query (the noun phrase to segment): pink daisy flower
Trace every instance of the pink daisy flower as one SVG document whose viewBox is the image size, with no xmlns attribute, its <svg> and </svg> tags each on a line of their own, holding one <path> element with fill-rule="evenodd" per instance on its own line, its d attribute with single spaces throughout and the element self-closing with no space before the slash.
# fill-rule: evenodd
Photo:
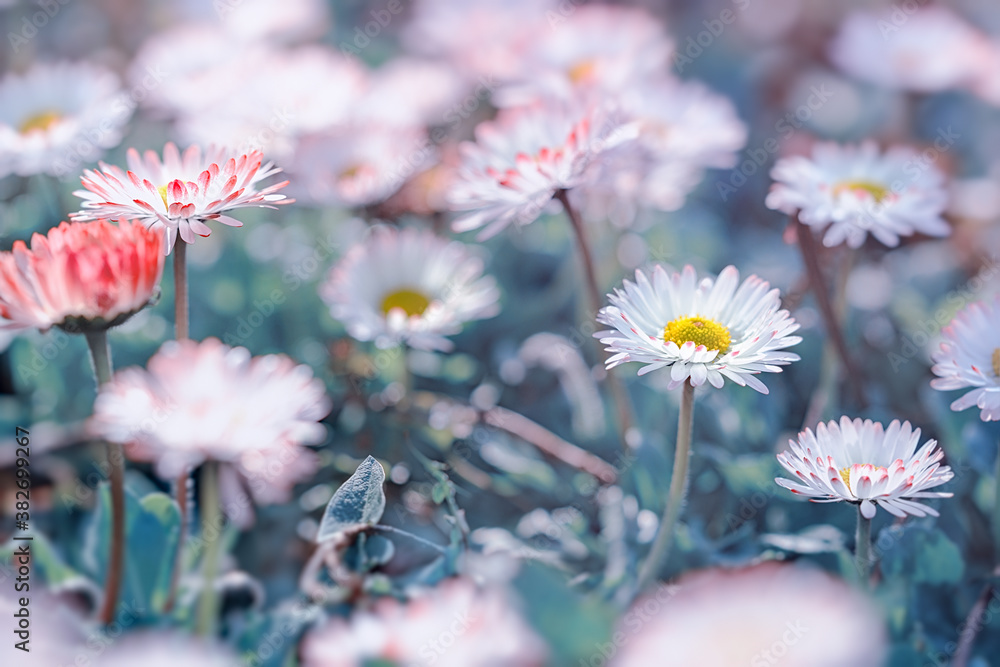
<svg viewBox="0 0 1000 667">
<path fill-rule="evenodd" d="M 231 154 L 221 147 L 211 146 L 204 152 L 196 145 L 189 147 L 182 155 L 174 143 L 165 145 L 162 161 L 154 151 L 146 151 L 142 156 L 133 148 L 127 152 L 128 171 L 102 162 L 98 171 L 86 169 L 81 180 L 84 188 L 73 193 L 83 199 L 82 210 L 70 216 L 74 220 L 137 218 L 151 228 L 162 230 L 166 240 L 166 254 L 171 253 L 178 234 L 185 243 L 193 243 L 196 236 L 208 237 L 211 231 L 206 222 L 215 221 L 240 228 L 242 223 L 226 214 L 237 209 L 255 207 L 273 208 L 272 204 L 286 204 L 294 201 L 276 192 L 287 185 L 285 181 L 257 190 L 256 184 L 281 171 L 270 163 L 262 166 L 262 152 L 255 150 L 239 155 Z"/>
</svg>

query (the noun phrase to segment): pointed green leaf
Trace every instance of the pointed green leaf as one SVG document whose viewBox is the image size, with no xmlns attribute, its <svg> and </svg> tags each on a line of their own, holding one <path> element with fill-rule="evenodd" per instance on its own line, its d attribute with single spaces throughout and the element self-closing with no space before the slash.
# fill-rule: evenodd
<svg viewBox="0 0 1000 667">
<path fill-rule="evenodd" d="M 360 465 L 355 472 L 334 494 L 327 507 L 316 538 L 317 543 L 325 542 L 340 533 L 356 527 L 376 524 L 382 516 L 385 506 L 386 500 L 383 488 L 385 473 L 380 463 L 373 456 L 368 456 Z"/>
</svg>

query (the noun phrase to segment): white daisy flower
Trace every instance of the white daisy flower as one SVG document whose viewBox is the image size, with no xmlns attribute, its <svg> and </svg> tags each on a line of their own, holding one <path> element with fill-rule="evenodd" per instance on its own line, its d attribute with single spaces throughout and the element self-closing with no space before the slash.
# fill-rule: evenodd
<svg viewBox="0 0 1000 667">
<path fill-rule="evenodd" d="M 129 367 L 116 372 L 111 381 L 101 387 L 88 428 L 97 436 L 125 446 L 129 458 L 154 463 L 159 476 L 168 480 L 209 460 L 223 462 L 223 480 L 232 488 L 238 488 L 240 477 L 260 503 L 286 502 L 294 484 L 312 475 L 318 464 L 315 454 L 303 445 L 319 443 L 327 433 L 319 421 L 329 412 L 330 404 L 323 382 L 314 377 L 312 370 L 281 354 L 252 357 L 246 348 L 228 346 L 213 337 L 200 342 L 191 340 L 167 341 L 144 367 Z"/>
<path fill-rule="evenodd" d="M 576 110 L 559 104 L 527 106 L 501 111 L 495 120 L 482 123 L 475 128 L 476 141 L 462 144 L 463 164 L 449 194 L 449 201 L 453 210 L 471 212 L 454 221 L 453 228 L 457 231 L 466 231 L 486 226 L 479 238 L 488 238 L 511 224 L 523 225 L 535 221 L 558 190 L 574 188 L 584 182 L 589 168 L 607 150 L 635 138 L 637 130 L 634 125 L 626 124 L 604 109 Z"/>
<path fill-rule="evenodd" d="M 233 154 L 212 145 L 203 154 L 199 146 L 190 146 L 182 155 L 172 142 L 165 146 L 162 161 L 154 151 L 146 151 L 142 156 L 133 148 L 127 152 L 128 171 L 101 162 L 99 171 L 85 170 L 81 179 L 84 189 L 75 191 L 75 195 L 83 199 L 82 210 L 70 216 L 75 221 L 102 219 L 140 219 L 149 227 L 163 229 L 166 240 L 166 253 L 170 254 L 178 234 L 185 243 L 193 243 L 196 236 L 208 237 L 212 231 L 205 223 L 213 221 L 239 228 L 243 223 L 225 214 L 241 208 L 256 207 L 273 208 L 272 204 L 287 204 L 293 201 L 275 192 L 287 185 L 286 181 L 257 190 L 255 184 L 281 171 L 270 163 L 262 166 L 262 152 L 254 151 L 244 154 Z"/>
<path fill-rule="evenodd" d="M 603 156 L 597 167 L 598 173 L 571 194 L 579 201 L 578 208 L 588 220 L 609 220 L 620 226 L 631 224 L 640 205 L 670 212 L 681 208 L 687 196 L 703 180 L 705 168 L 732 168 L 737 160 L 737 152 L 746 142 L 747 130 L 730 101 L 697 82 L 686 82 L 670 77 L 660 77 L 632 87 L 620 96 L 622 112 L 637 125 L 639 138 L 614 149 Z"/>
<path fill-rule="evenodd" d="M 640 269 L 636 271 L 636 283 L 624 280 L 624 289 L 617 289 L 609 297 L 611 305 L 601 309 L 597 320 L 616 329 L 594 333 L 613 355 L 605 362 L 609 369 L 627 362 L 642 363 L 639 376 L 664 367 L 670 368 L 670 390 L 689 380 L 695 387 L 707 382 L 719 389 L 727 378 L 741 386 L 747 385 L 766 395 L 769 389 L 755 376 L 762 372 L 780 372 L 783 365 L 799 360 L 799 356 L 783 349 L 801 342 L 801 337 L 791 335 L 800 327 L 786 310 L 781 310 L 778 290 L 756 276 L 750 276 L 740 284 L 738 270 L 732 266 L 726 267 L 715 280 L 706 277 L 698 281 L 694 267 L 686 266 L 681 273 L 670 274 L 664 266 L 656 265 L 650 281 Z"/>
<path fill-rule="evenodd" d="M 931 6 L 918 9 L 906 17 L 906 22 L 898 26 L 889 16 L 866 11 L 856 11 L 847 17 L 830 47 L 830 57 L 836 65 L 851 76 L 889 88 L 929 92 L 942 91 L 969 83 L 980 67 L 981 50 L 986 36 L 944 6 Z"/>
<path fill-rule="evenodd" d="M 444 667 L 497 667 L 501 665 L 517 665 L 521 667 L 539 667 L 547 663 L 547 647 L 521 616 L 516 605 L 506 590 L 497 586 L 481 588 L 468 578 L 454 578 L 443 582 L 406 603 L 387 597 L 377 600 L 370 610 L 354 612 L 349 618 L 334 617 L 309 631 L 303 640 L 301 654 L 303 667 L 354 667 L 376 663 L 422 667 L 432 665 Z"/>
<path fill-rule="evenodd" d="M 343 323 L 351 336 L 362 341 L 373 341 L 381 348 L 403 343 L 418 349 L 448 351 L 454 346 L 446 337 L 458 333 L 465 322 L 493 317 L 499 312 L 499 293 L 494 278 L 483 275 L 484 262 L 463 244 L 439 237 L 428 231 L 379 227 L 362 243 L 351 249 L 332 270 L 327 280 L 320 288 L 320 295 L 331 308 L 332 316 Z"/>
<path fill-rule="evenodd" d="M 494 97 L 497 104 L 505 107 L 536 103 L 545 99 L 570 100 L 581 95 L 593 99 L 621 94 L 645 78 L 666 71 L 674 48 L 673 42 L 666 34 L 660 22 L 643 9 L 598 4 L 578 6 L 568 17 L 560 17 L 527 44 L 523 55 L 517 60 L 522 70 L 513 78 L 515 82 L 500 88 Z"/>
<path fill-rule="evenodd" d="M 290 191 L 297 197 L 318 204 L 350 207 L 363 206 L 381 202 L 393 194 L 411 177 L 423 170 L 436 153 L 425 131 L 414 127 L 395 127 L 373 123 L 350 125 L 337 130 L 304 137 L 299 141 L 298 147 L 287 166 L 295 181 Z"/>
<path fill-rule="evenodd" d="M 766 199 L 766 206 L 793 215 L 798 211 L 800 222 L 826 231 L 822 242 L 829 247 L 845 242 L 852 248 L 860 247 L 870 233 L 886 246 L 896 247 L 901 237 L 919 233 L 937 237 L 947 236 L 951 229 L 942 216 L 948 198 L 942 172 L 921 158 L 916 151 L 907 147 L 894 147 L 881 154 L 875 142 L 867 141 L 859 145 L 818 144 L 813 148 L 812 157 L 795 156 L 779 160 L 770 173 L 775 181 Z"/>
<path fill-rule="evenodd" d="M 794 480 L 775 478 L 776 483 L 798 495 L 808 496 L 814 502 L 847 502 L 859 505 L 863 516 L 870 520 L 875 514 L 877 505 L 897 517 L 939 515 L 935 509 L 911 499 L 952 497 L 952 493 L 926 491 L 950 480 L 954 476 L 949 466 L 939 465 L 945 453 L 931 439 L 918 448 L 921 432 L 906 422 L 893 421 L 887 428 L 870 420 L 850 419 L 844 415 L 839 422 L 819 423 L 814 434 L 809 428 L 799 434 L 798 440 L 790 440 L 790 449 L 776 456 L 780 464 L 794 476 Z"/>
<path fill-rule="evenodd" d="M 96 160 L 106 149 L 116 146 L 122 138 L 123 127 L 132 115 L 133 106 L 121 99 L 120 81 L 113 72 L 92 64 L 63 62 L 54 64 L 38 64 L 23 74 L 9 74 L 0 81 L 0 177 L 13 173 L 23 176 L 42 173 L 58 176 L 77 171 L 79 164 Z"/>
<path fill-rule="evenodd" d="M 637 600 L 621 621 L 618 634 L 627 639 L 619 644 L 621 650 L 609 662 L 610 667 L 732 667 L 736 666 L 823 667 L 882 667 L 888 651 L 886 624 L 878 605 L 859 591 L 821 571 L 772 562 L 741 569 L 712 568 L 685 575 L 675 584 L 666 585 Z"/>
<path fill-rule="evenodd" d="M 932 354 L 934 365 L 931 370 L 939 377 L 931 381 L 931 387 L 944 391 L 963 389 L 972 389 L 951 404 L 951 410 L 960 411 L 975 406 L 981 409 L 980 418 L 984 421 L 1000 421 L 1000 297 L 995 297 L 992 302 L 975 302 L 962 309 L 942 331 L 944 339 L 939 350 Z"/>
</svg>

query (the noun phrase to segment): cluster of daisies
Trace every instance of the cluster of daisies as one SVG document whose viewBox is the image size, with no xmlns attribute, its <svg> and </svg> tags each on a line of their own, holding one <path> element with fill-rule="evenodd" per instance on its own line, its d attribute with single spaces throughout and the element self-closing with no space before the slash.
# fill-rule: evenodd
<svg viewBox="0 0 1000 667">
<path fill-rule="evenodd" d="M 279 13 L 250 0 L 221 41 L 211 23 L 192 19 L 147 41 L 130 69 L 135 82 L 169 61 L 172 75 L 144 96 L 146 110 L 171 121 L 184 150 L 169 142 L 161 152 L 128 149 L 124 164 L 76 170 L 119 143 L 132 113 L 117 76 L 89 63 L 42 65 L 0 81 L 0 174 L 81 173 L 80 208 L 68 221 L 0 255 L 0 316 L 6 328 L 96 333 L 118 325 L 156 300 L 167 255 L 176 257 L 174 280 L 183 280 L 183 249 L 219 226 L 240 227 L 239 210 L 299 204 L 422 214 L 455 213 L 454 232 L 481 230 L 480 239 L 553 213 L 628 227 L 646 211 L 678 210 L 709 168 L 733 167 L 748 135 L 731 102 L 700 84 L 670 74 L 675 43 L 645 10 L 589 4 L 555 16 L 551 2 L 418 2 L 403 35 L 417 54 L 370 70 L 349 52 L 309 42 L 326 20 L 323 3 L 298 0 Z M 331 401 L 311 369 L 282 354 L 258 356 L 210 337 L 196 342 L 183 334 L 163 345 L 143 367 L 125 368 L 102 382 L 90 424 L 93 435 L 124 446 L 130 460 L 150 463 L 164 480 L 180 480 L 207 461 L 219 463 L 223 491 L 248 488 L 259 503 L 284 502 L 295 484 L 314 476 Z M 715 277 L 657 264 L 616 287 L 596 315 L 609 369 L 631 362 L 668 378 L 668 388 L 723 388 L 727 381 L 767 395 L 766 375 L 798 361 L 799 326 L 768 282 L 729 265 Z M 707 570 L 635 604 L 665 610 L 615 657 L 613 665 L 640 665 L 668 647 L 680 664 L 731 664 L 754 659 L 753 642 L 727 642 L 713 662 L 703 660 L 721 609 L 758 625 L 764 637 L 793 617 L 838 631 L 810 635 L 790 648 L 788 665 L 876 665 L 885 649 L 881 623 L 869 600 L 826 576 L 769 564 L 740 571 Z M 318 293 L 352 338 L 377 346 L 449 352 L 463 327 L 501 312 L 501 286 L 487 273 L 484 249 L 423 228 L 377 225 L 331 268 Z M 892 248 L 905 236 L 947 236 L 945 175 L 913 147 L 817 143 L 810 155 L 782 158 L 771 171 L 774 184 L 764 203 L 821 234 L 824 245 L 858 248 L 870 237 Z M 548 653 L 506 592 L 459 578 L 404 603 L 389 600 L 312 629 L 301 646 L 302 665 L 355 665 L 370 661 L 543 665 Z M 895 517 L 937 515 L 925 501 L 952 495 L 935 489 L 953 478 L 941 449 L 908 422 L 883 424 L 846 417 L 803 431 L 777 459 L 792 477 L 776 483 L 815 502 L 849 502 L 869 521 L 880 507 Z M 855 63 L 856 43 L 872 40 L 870 24 L 851 17 L 833 45 L 837 65 L 878 84 L 890 80 L 923 91 L 968 85 L 988 92 L 992 79 L 970 65 L 997 48 L 942 9 L 920 9 L 907 28 L 957 45 L 947 58 L 929 58 L 924 37 L 885 46 L 885 59 Z M 955 411 L 978 406 L 984 421 L 1000 419 L 1000 301 L 971 303 L 945 330 L 933 367 L 935 390 L 970 390 L 951 405 Z M 440 649 L 427 639 L 451 632 L 454 641 Z M 280 169 L 263 159 L 266 151 L 291 177 L 274 183 Z M 110 104 L 122 110 L 101 133 Z M 804 604 L 803 587 L 825 602 Z M 466 122 L 475 140 L 456 140 Z M 494 118 L 482 119 L 488 102 L 498 108 Z M 774 609 L 761 615 L 763 597 Z"/>
</svg>

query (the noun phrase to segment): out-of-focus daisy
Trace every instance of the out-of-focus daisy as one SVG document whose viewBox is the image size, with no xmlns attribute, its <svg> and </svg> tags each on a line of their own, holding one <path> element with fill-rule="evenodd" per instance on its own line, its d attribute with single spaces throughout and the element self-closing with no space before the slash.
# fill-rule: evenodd
<svg viewBox="0 0 1000 667">
<path fill-rule="evenodd" d="M 485 227 L 478 238 L 488 238 L 511 224 L 523 225 L 534 221 L 559 190 L 570 189 L 585 182 L 590 167 L 609 149 L 636 138 L 636 128 L 602 109 L 574 110 L 572 106 L 554 105 L 538 105 L 502 111 L 495 120 L 482 123 L 475 129 L 476 141 L 462 144 L 463 164 L 449 195 L 452 210 L 471 211 L 457 219 L 453 226 L 457 232 Z"/>
<path fill-rule="evenodd" d="M 638 600 L 625 616 L 619 633 L 626 637 L 617 656 L 609 663 L 614 667 L 645 667 L 653 664 L 664 667 L 732 667 L 736 665 L 780 664 L 784 667 L 881 667 L 887 652 L 885 623 L 877 605 L 852 587 L 822 572 L 770 562 L 739 570 L 712 569 L 693 573 Z M 725 628 L 725 640 L 720 639 L 720 628 Z"/>
<path fill-rule="evenodd" d="M 605 5 L 581 5 L 567 17 L 554 21 L 527 45 L 523 57 L 519 59 L 521 70 L 513 83 L 500 89 L 495 98 L 502 107 L 534 103 L 547 98 L 568 100 L 581 96 L 591 99 L 620 94 L 644 78 L 667 71 L 674 45 L 657 20 L 644 9 Z"/>
<path fill-rule="evenodd" d="M 81 179 L 84 189 L 73 193 L 84 200 L 81 211 L 70 216 L 75 220 L 137 218 L 165 235 L 167 255 L 171 251 L 178 235 L 187 243 L 193 243 L 196 236 L 208 237 L 211 231 L 206 222 L 215 221 L 238 228 L 242 223 L 226 214 L 241 208 L 258 207 L 273 208 L 272 204 L 286 204 L 292 201 L 276 191 L 287 185 L 286 181 L 257 190 L 257 183 L 281 171 L 271 163 L 262 166 L 262 153 L 258 151 L 237 155 L 212 145 L 204 152 L 197 146 L 190 146 L 182 155 L 172 142 L 165 146 L 162 161 L 154 151 L 147 151 L 141 156 L 134 148 L 127 152 L 128 171 L 101 162 L 99 171 L 85 170 Z"/>
<path fill-rule="evenodd" d="M 947 236 L 951 229 L 942 216 L 948 200 L 943 175 L 933 164 L 928 164 L 910 147 L 894 147 L 881 154 L 875 142 L 867 141 L 859 145 L 816 144 L 810 158 L 798 156 L 780 159 L 771 171 L 774 182 L 766 200 L 766 206 L 792 215 L 797 212 L 802 223 L 820 229 L 827 228 L 822 242 L 829 247 L 845 242 L 852 248 L 860 247 L 869 233 L 889 248 L 898 245 L 900 237 L 919 233 L 937 237 Z"/>
<path fill-rule="evenodd" d="M 849 14 L 829 50 L 834 63 L 851 76 L 889 88 L 929 92 L 941 91 L 966 84 L 974 77 L 979 67 L 985 35 L 947 8 L 940 6 L 921 7 L 908 15 L 904 23 L 897 25 L 886 17 L 869 11 L 859 11 Z"/>
<path fill-rule="evenodd" d="M 122 101 L 120 81 L 113 72 L 92 64 L 63 62 L 36 65 L 23 74 L 9 74 L 0 81 L 0 177 L 12 173 L 24 176 L 39 173 L 61 176 L 76 171 L 80 164 L 97 159 L 105 149 L 116 146 L 121 140 L 123 127 L 131 117 L 133 106 Z"/>
<path fill-rule="evenodd" d="M 376 228 L 364 242 L 351 249 L 332 270 L 327 280 L 320 288 L 320 296 L 330 305 L 332 316 L 344 323 L 350 335 L 361 341 L 374 341 L 380 348 L 402 343 L 418 349 L 450 350 L 454 345 L 445 337 L 458 333 L 465 322 L 492 317 L 499 312 L 499 293 L 494 278 L 483 275 L 484 262 L 463 244 L 438 237 L 431 232 L 412 229 Z"/>
<path fill-rule="evenodd" d="M 939 465 L 944 455 L 935 440 L 929 440 L 918 448 L 921 432 L 906 422 L 893 421 L 887 428 L 870 420 L 850 419 L 844 415 L 839 422 L 819 423 L 814 434 L 810 428 L 800 433 L 797 440 L 790 440 L 790 449 L 776 456 L 782 466 L 794 475 L 794 479 L 776 478 L 778 484 L 796 494 L 809 497 L 813 502 L 832 502 L 845 501 L 859 505 L 863 516 L 870 520 L 875 514 L 877 505 L 897 517 L 938 515 L 936 510 L 912 499 L 952 497 L 952 493 L 927 491 L 948 481 L 954 476 L 949 466 Z"/>
<path fill-rule="evenodd" d="M 336 205 L 349 207 L 362 206 L 381 202 L 394 193 L 412 176 L 424 169 L 435 153 L 424 130 L 413 128 L 369 124 L 347 126 L 335 131 L 303 137 L 288 166 L 294 182 L 291 192 L 300 199 L 326 205 Z"/>
<path fill-rule="evenodd" d="M 413 19 L 403 32 L 404 41 L 411 50 L 422 54 L 443 57 L 472 80 L 482 76 L 487 80 L 506 78 L 519 72 L 521 60 L 533 41 L 553 28 L 547 15 L 557 8 L 553 0 L 480 0 L 474 3 L 463 0 L 419 0 L 413 3 Z M 361 47 L 355 38 L 355 46 Z"/>
<path fill-rule="evenodd" d="M 99 667 L 133 667 L 139 663 L 147 667 L 170 667 L 181 664 L 187 667 L 233 667 L 241 662 L 239 657 L 229 649 L 220 643 L 198 639 L 183 633 L 167 631 L 142 630 L 125 635 L 110 645 L 100 658 Z"/>
<path fill-rule="evenodd" d="M 605 154 L 599 162 L 596 175 L 572 193 L 582 214 L 592 220 L 609 220 L 621 226 L 631 223 L 640 205 L 670 211 L 680 209 L 690 191 L 701 182 L 706 168 L 730 168 L 736 163 L 736 152 L 746 143 L 747 129 L 739 119 L 731 102 L 697 82 L 684 82 L 668 77 L 660 77 L 632 87 L 621 95 L 622 112 L 637 125 L 638 140 L 629 142 Z"/>
<path fill-rule="evenodd" d="M 974 406 L 980 409 L 980 418 L 984 421 L 1000 421 L 1000 296 L 989 302 L 975 302 L 963 308 L 942 331 L 943 337 L 940 348 L 932 354 L 934 365 L 931 370 L 939 377 L 931 381 L 931 387 L 943 391 L 971 389 L 951 404 L 951 410 L 960 411 Z"/>
<path fill-rule="evenodd" d="M 57 325 L 75 331 L 105 329 L 123 322 L 150 302 L 161 278 L 164 264 L 163 241 L 161 235 L 147 229 L 138 221 L 123 221 L 116 225 L 103 220 L 88 223 L 62 223 L 44 235 L 33 234 L 30 250 L 22 240 L 15 241 L 11 252 L 0 252 L 0 326 L 4 328 L 37 328 L 43 331 Z"/>
<path fill-rule="evenodd" d="M 177 125 L 179 135 L 189 142 L 200 144 L 215 143 L 247 151 L 257 149 L 264 150 L 276 159 L 285 160 L 293 156 L 298 137 L 341 127 L 354 119 L 358 103 L 369 87 L 369 72 L 359 61 L 322 46 L 311 45 L 289 50 L 255 50 L 253 58 L 241 58 L 224 66 L 208 69 L 215 75 L 202 77 L 205 90 L 203 104 L 181 113 Z"/>
<path fill-rule="evenodd" d="M 627 362 L 641 362 L 640 375 L 662 368 L 669 368 L 671 390 L 689 379 L 692 385 L 699 386 L 707 381 L 719 389 L 727 378 L 741 386 L 747 385 L 764 394 L 769 390 L 756 376 L 762 372 L 780 372 L 782 366 L 798 360 L 799 356 L 783 349 L 801 342 L 801 338 L 792 334 L 800 327 L 786 310 L 781 310 L 778 290 L 756 276 L 750 276 L 740 283 L 737 268 L 727 266 L 715 280 L 706 277 L 699 281 L 693 267 L 687 266 L 679 273 L 670 274 L 663 265 L 655 265 L 651 280 L 640 270 L 636 270 L 636 283 L 624 280 L 624 287 L 609 295 L 611 305 L 600 309 L 597 320 L 615 329 L 594 333 L 613 355 L 605 361 L 609 369 Z"/>
<path fill-rule="evenodd" d="M 445 63 L 408 57 L 400 57 L 371 72 L 366 89 L 355 102 L 351 120 L 358 125 L 372 122 L 407 128 L 434 126 L 457 126 L 477 109 L 488 105 L 491 87 L 481 86 L 469 90 L 465 80 L 450 66 Z"/>
<path fill-rule="evenodd" d="M 503 588 L 480 588 L 471 580 L 462 578 L 446 581 L 406 604 L 391 598 L 380 598 L 370 611 L 357 611 L 349 619 L 333 618 L 307 634 L 301 647 L 302 667 L 355 667 L 379 660 L 401 665 L 455 667 L 495 667 L 501 665 L 539 667 L 545 663 L 547 647 L 521 617 Z"/>
<path fill-rule="evenodd" d="M 132 367 L 121 370 L 99 392 L 90 426 L 93 432 L 106 440 L 124 445 L 130 459 L 154 462 L 159 475 L 166 479 L 176 479 L 179 474 L 209 460 L 222 462 L 231 488 L 237 486 L 233 471 L 245 478 L 254 497 L 261 503 L 284 501 L 293 484 L 310 475 L 316 464 L 315 456 L 302 445 L 316 443 L 324 437 L 325 429 L 318 422 L 331 408 L 323 385 L 306 365 L 297 365 L 285 355 L 251 356 L 245 348 L 227 346 L 211 337 L 200 343 L 192 340 L 167 341 L 149 361 L 146 368 Z"/>
</svg>

